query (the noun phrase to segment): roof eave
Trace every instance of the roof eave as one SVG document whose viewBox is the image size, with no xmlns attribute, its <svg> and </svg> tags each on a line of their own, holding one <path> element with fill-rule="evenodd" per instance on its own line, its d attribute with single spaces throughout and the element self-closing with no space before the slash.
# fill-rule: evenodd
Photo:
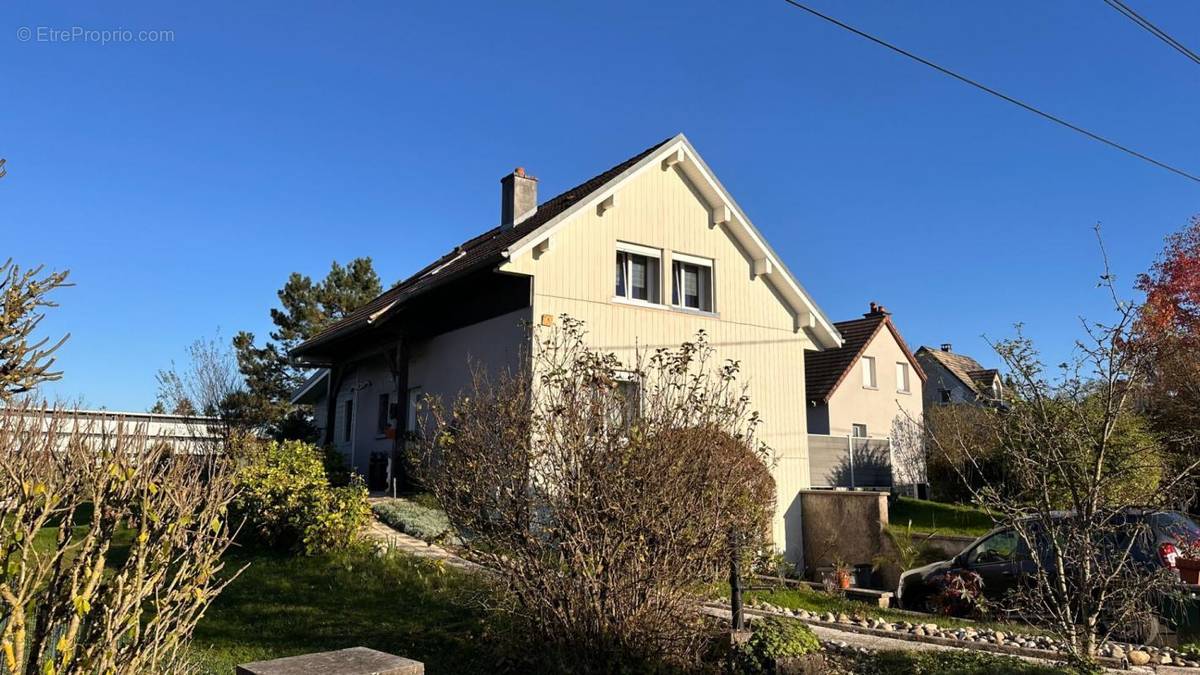
<svg viewBox="0 0 1200 675">
<path fill-rule="evenodd" d="M 565 224 L 572 216 L 612 195 L 626 182 L 651 167 L 662 166 L 666 169 L 678 165 L 700 189 L 711 208 L 727 207 L 727 219 L 719 223 L 729 226 L 734 238 L 757 259 L 769 261 L 772 271 L 766 276 L 786 300 L 795 317 L 795 331 L 804 333 L 818 349 L 835 349 L 843 346 L 843 339 L 835 327 L 762 236 L 685 136 L 681 133 L 591 193 L 513 243 L 503 252 L 511 260 L 527 253 Z"/>
</svg>

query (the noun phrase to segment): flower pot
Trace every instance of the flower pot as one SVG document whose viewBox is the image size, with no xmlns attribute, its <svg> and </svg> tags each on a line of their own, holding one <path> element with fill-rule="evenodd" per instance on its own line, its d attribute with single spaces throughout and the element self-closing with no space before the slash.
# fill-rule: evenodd
<svg viewBox="0 0 1200 675">
<path fill-rule="evenodd" d="M 837 587 L 843 590 L 851 588 L 851 576 L 849 570 L 837 570 L 835 573 L 835 578 L 837 585 Z"/>
<path fill-rule="evenodd" d="M 1181 580 L 1185 583 L 1190 584 L 1200 584 L 1200 560 L 1195 559 L 1177 558 L 1175 563 L 1180 575 Z"/>
</svg>

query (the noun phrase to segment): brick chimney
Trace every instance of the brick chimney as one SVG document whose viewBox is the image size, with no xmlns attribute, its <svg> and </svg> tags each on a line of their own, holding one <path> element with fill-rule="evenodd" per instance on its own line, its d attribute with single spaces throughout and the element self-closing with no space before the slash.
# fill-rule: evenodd
<svg viewBox="0 0 1200 675">
<path fill-rule="evenodd" d="M 869 305 L 869 312 L 864 314 L 863 316 L 868 318 L 881 315 L 890 315 L 890 312 L 882 305 L 872 301 Z"/>
<path fill-rule="evenodd" d="M 502 186 L 501 215 L 501 229 L 507 229 L 521 222 L 536 212 L 537 204 L 537 179 L 531 176 L 527 176 L 523 168 L 518 167 L 510 174 L 503 177 L 500 182 Z"/>
</svg>

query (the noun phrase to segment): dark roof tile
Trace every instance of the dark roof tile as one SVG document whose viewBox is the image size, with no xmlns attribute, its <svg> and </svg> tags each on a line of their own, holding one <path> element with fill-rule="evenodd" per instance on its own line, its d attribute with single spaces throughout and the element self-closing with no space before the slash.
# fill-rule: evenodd
<svg viewBox="0 0 1200 675">
<path fill-rule="evenodd" d="M 510 228 L 495 227 L 461 244 L 406 279 L 305 341 L 290 353 L 294 356 L 301 355 L 316 345 L 354 332 L 370 324 L 372 315 L 387 312 L 433 287 L 440 280 L 499 260 L 500 254 L 514 243 L 597 190 L 672 139 L 665 139 L 606 171 L 556 196 L 540 205 L 532 216 Z"/>
</svg>

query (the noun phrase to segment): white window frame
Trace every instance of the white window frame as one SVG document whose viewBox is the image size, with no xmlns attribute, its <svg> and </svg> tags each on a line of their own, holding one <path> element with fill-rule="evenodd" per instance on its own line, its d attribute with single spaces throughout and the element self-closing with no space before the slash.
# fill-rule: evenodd
<svg viewBox="0 0 1200 675">
<path fill-rule="evenodd" d="M 662 271 L 663 265 L 663 250 L 659 249 L 625 242 L 617 241 L 614 253 L 614 261 L 618 253 L 638 255 L 654 259 L 657 263 L 657 274 L 652 283 L 650 274 L 647 278 L 649 284 L 648 296 L 652 290 L 657 292 L 657 300 L 643 300 L 632 297 L 632 264 L 629 258 L 626 259 L 625 272 L 625 296 L 616 295 L 616 281 L 615 277 L 612 285 L 614 301 L 645 306 L 659 307 L 663 305 Z"/>
<path fill-rule="evenodd" d="M 672 252 L 671 259 L 672 306 L 680 310 L 712 314 L 716 312 L 715 285 L 715 267 L 713 259 Z M 690 307 L 685 304 L 681 275 L 676 275 L 676 263 L 680 264 L 679 272 L 682 272 L 682 265 L 691 265 L 708 269 L 707 292 L 707 300 L 708 308 L 703 307 L 705 298 L 701 297 L 700 301 L 701 307 Z M 677 294 L 678 302 L 673 301 Z"/>
<path fill-rule="evenodd" d="M 878 378 L 877 374 L 876 361 L 875 357 L 869 356 L 862 356 L 862 379 L 863 387 L 869 389 L 878 389 Z"/>
<path fill-rule="evenodd" d="M 866 424 L 860 423 L 852 423 L 851 428 L 851 438 L 868 438 L 868 428 Z M 855 433 L 860 429 L 862 430 L 862 434 Z"/>
<path fill-rule="evenodd" d="M 897 376 L 896 389 L 898 393 L 911 393 L 910 374 L 910 368 L 908 362 L 896 362 L 896 372 Z"/>
</svg>

